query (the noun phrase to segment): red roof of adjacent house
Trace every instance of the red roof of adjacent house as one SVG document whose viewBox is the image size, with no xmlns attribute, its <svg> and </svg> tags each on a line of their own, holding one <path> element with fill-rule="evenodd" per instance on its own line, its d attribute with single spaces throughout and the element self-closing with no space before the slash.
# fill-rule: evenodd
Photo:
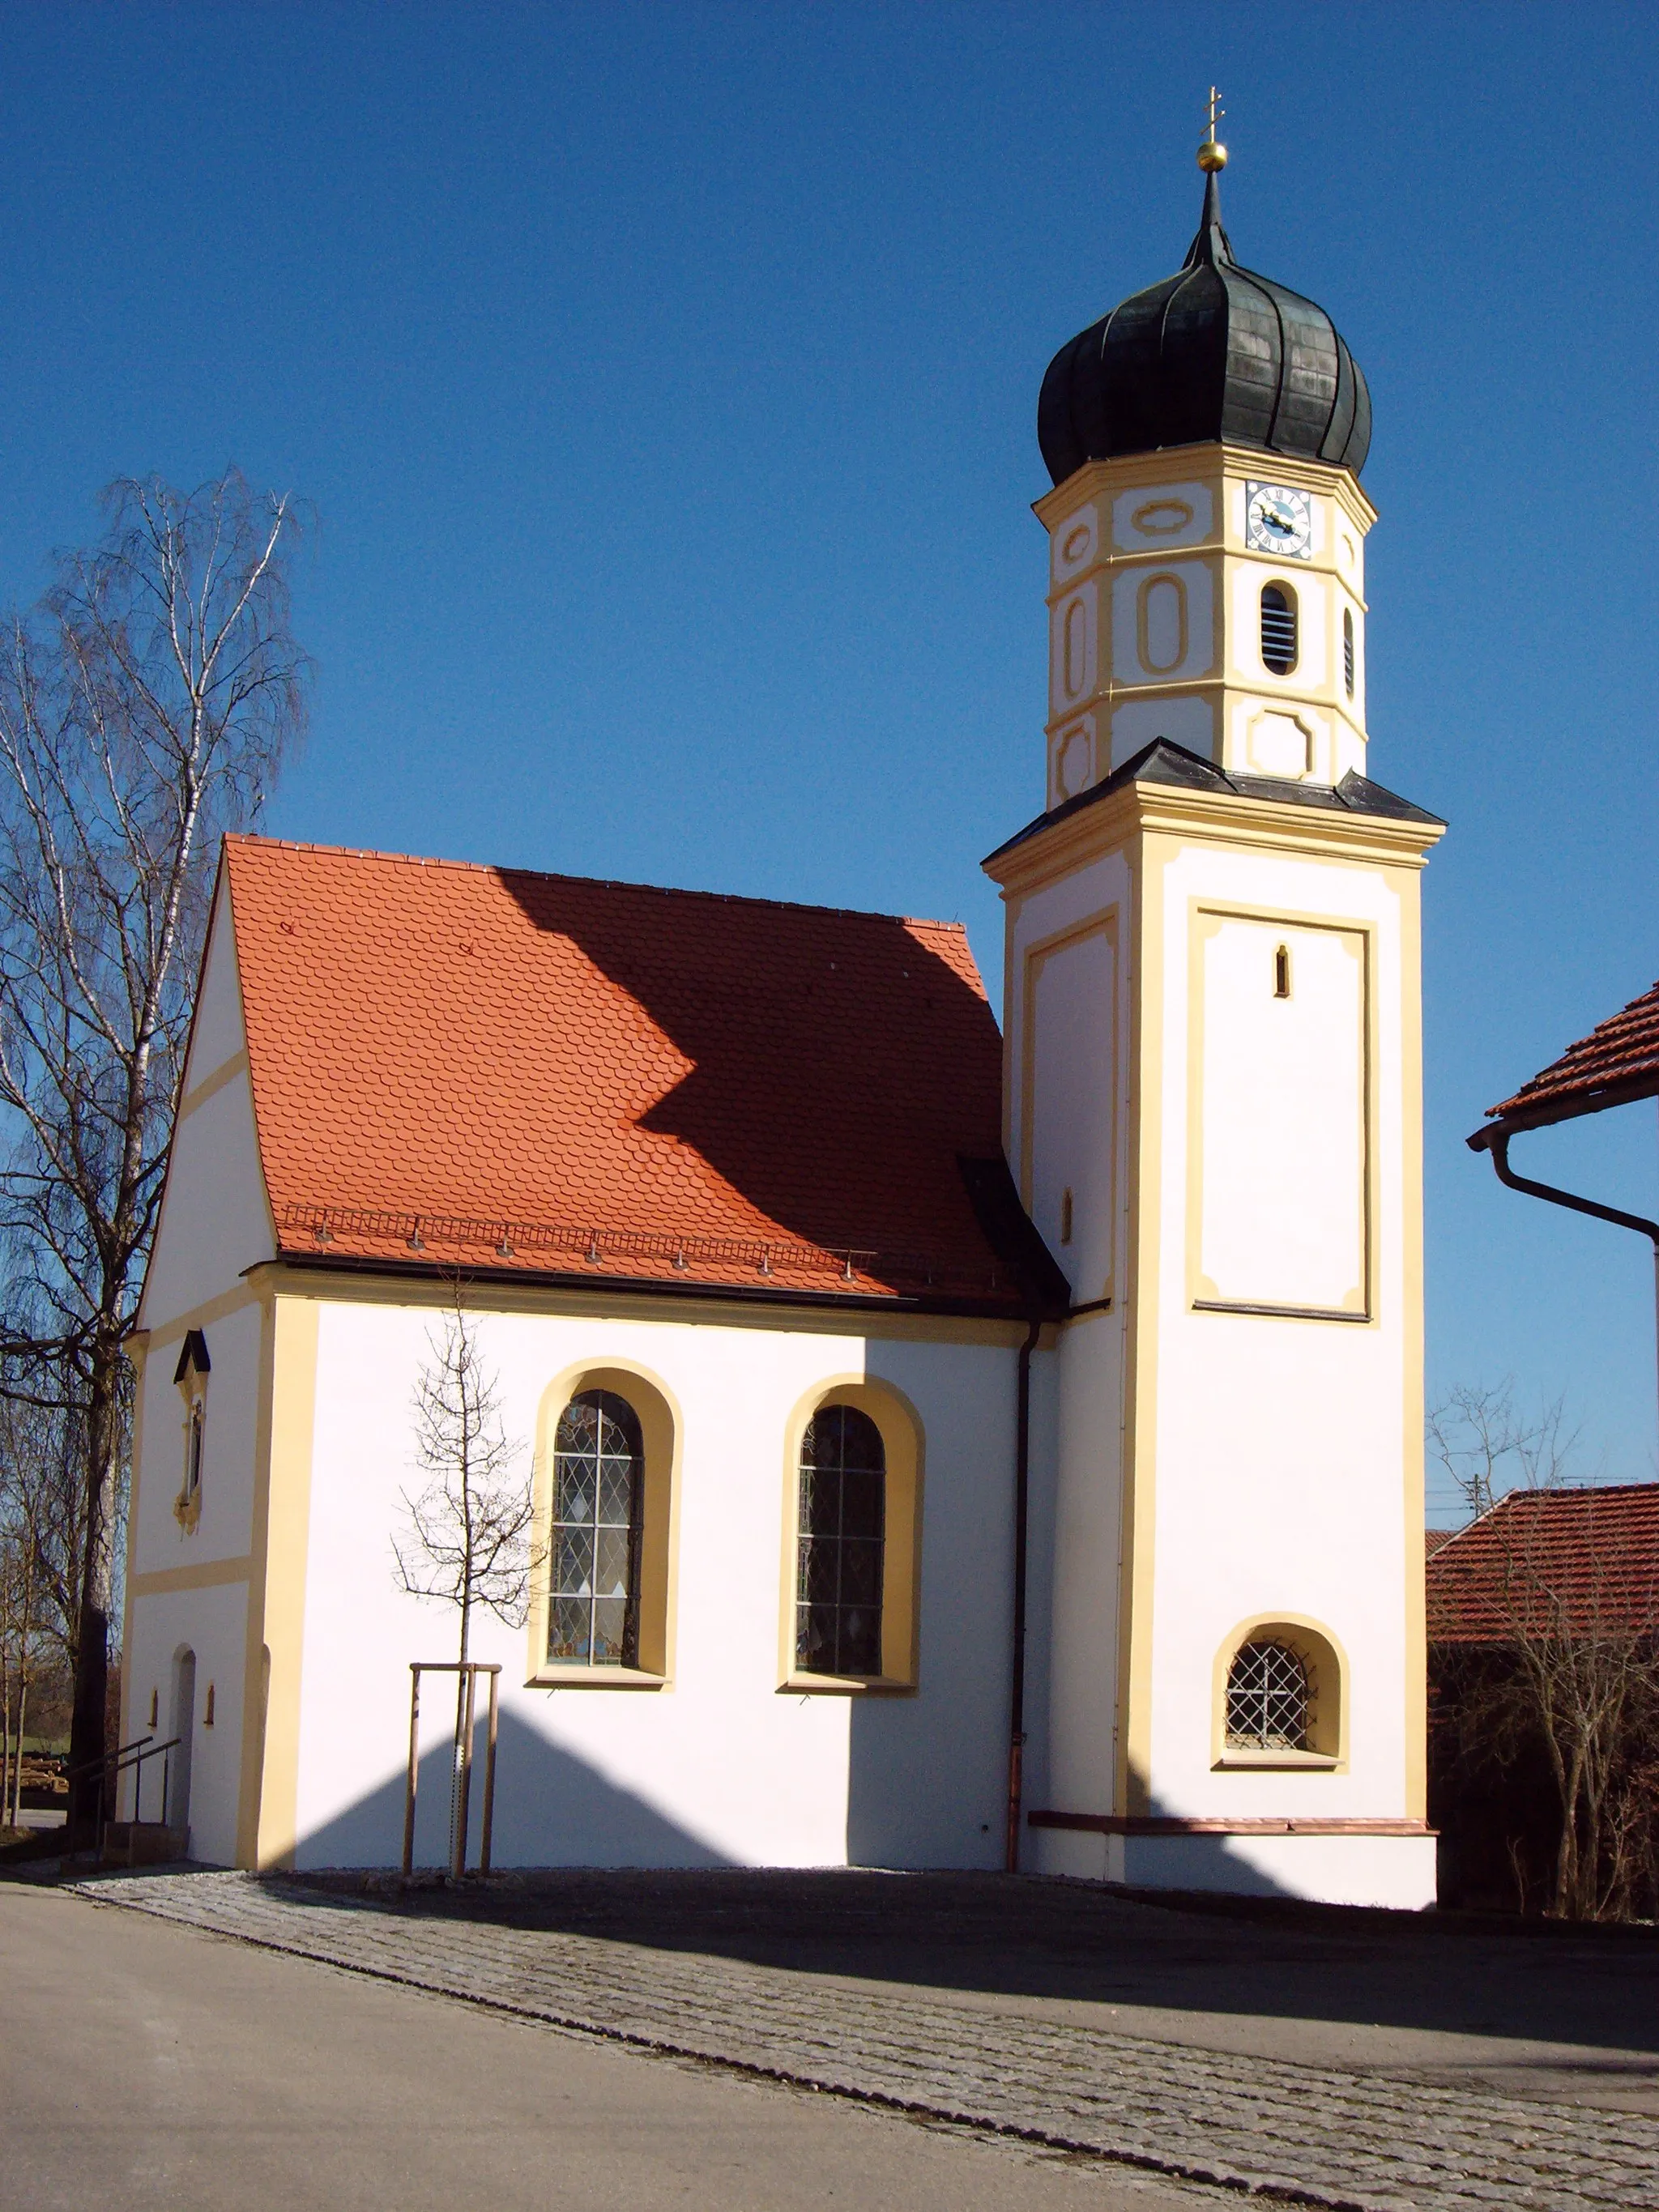
<svg viewBox="0 0 1659 2212">
<path fill-rule="evenodd" d="M 1539 1634 L 1553 1631 L 1659 1633 L 1659 1482 L 1580 1488 L 1513 1492 L 1430 1555 L 1426 1566 L 1428 1635 L 1431 1642 L 1490 1644 L 1510 1641 L 1519 1624 Z"/>
<path fill-rule="evenodd" d="M 225 866 L 241 982 L 259 1147 L 281 1248 L 311 1258 L 394 1260 L 773 1290 L 1015 1299 L 1018 1278 L 981 1231 L 957 1158 L 1000 1160 L 1001 1042 L 962 927 L 948 924 L 237 837 L 226 841 Z"/>
<path fill-rule="evenodd" d="M 1549 1123 L 1659 1092 L 1659 982 L 1571 1046 L 1512 1097 L 1488 1110 L 1488 1118 L 1519 1128 Z"/>
</svg>

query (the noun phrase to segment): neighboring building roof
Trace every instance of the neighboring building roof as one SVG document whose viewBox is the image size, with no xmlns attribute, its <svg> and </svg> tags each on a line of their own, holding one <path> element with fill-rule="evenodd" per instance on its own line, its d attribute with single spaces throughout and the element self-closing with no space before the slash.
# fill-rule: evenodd
<svg viewBox="0 0 1659 2212">
<path fill-rule="evenodd" d="M 1362 470 L 1371 438 L 1371 410 L 1366 380 L 1326 311 L 1304 297 L 1237 264 L 1220 218 L 1218 178 L 1212 170 L 1206 176 L 1200 228 L 1180 271 L 1127 300 L 1060 349 L 1044 376 L 1038 406 L 1038 439 L 1043 458 L 1056 486 L 1090 460 L 1218 440 Z"/>
<path fill-rule="evenodd" d="M 1513 1639 L 1517 1621 L 1542 1634 L 1558 1627 L 1582 1634 L 1596 1628 L 1615 1634 L 1632 1629 L 1659 1632 L 1659 1482 L 1512 1492 L 1431 1553 L 1426 1566 L 1428 1636 L 1431 1643 L 1501 1644 Z"/>
<path fill-rule="evenodd" d="M 1508 1099 L 1488 1109 L 1487 1120 L 1504 1130 L 1519 1130 L 1545 1125 L 1659 1093 L 1659 982 L 1579 1040 Z"/>
<path fill-rule="evenodd" d="M 1228 771 L 1174 741 L 1158 737 L 1099 782 L 1035 818 L 987 856 L 986 866 L 1054 824 L 1098 804 L 1133 782 L 1261 799 L 1319 811 L 1411 822 L 1444 830 L 1443 820 L 1350 769 L 1335 786 Z"/>
<path fill-rule="evenodd" d="M 294 1256 L 711 1287 L 1021 1305 L 1021 1258 L 1045 1277 L 1052 1304 L 1057 1271 L 1021 1212 L 1008 1231 L 1000 1148 L 1001 1040 L 961 926 L 237 837 L 224 853 L 243 999 L 258 1146 L 281 1249 Z"/>
<path fill-rule="evenodd" d="M 1451 1529 L 1429 1528 L 1425 1530 L 1425 1556 L 1431 1557 L 1460 1532 Z"/>
</svg>

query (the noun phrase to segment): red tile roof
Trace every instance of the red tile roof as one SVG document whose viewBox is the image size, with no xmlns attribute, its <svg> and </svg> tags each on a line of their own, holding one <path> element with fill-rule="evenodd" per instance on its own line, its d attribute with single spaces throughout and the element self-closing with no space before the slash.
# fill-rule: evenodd
<svg viewBox="0 0 1659 2212">
<path fill-rule="evenodd" d="M 1431 1643 L 1500 1643 L 1510 1640 L 1518 1620 L 1540 1633 L 1554 1630 L 1659 1632 L 1659 1482 L 1582 1488 L 1514 1492 L 1431 1554 L 1427 1562 L 1428 1633 Z"/>
<path fill-rule="evenodd" d="M 961 926 L 237 837 L 226 841 L 225 867 L 240 972 L 259 1147 L 281 1248 L 311 1258 L 391 1260 L 769 1290 L 1016 1300 L 1017 1282 L 981 1231 L 957 1157 L 1000 1158 L 1000 1037 Z"/>
<path fill-rule="evenodd" d="M 1488 1110 L 1488 1118 L 1517 1128 L 1547 1124 L 1659 1092 L 1659 982 L 1571 1046 L 1561 1056 L 1524 1085 L 1516 1095 Z"/>
</svg>

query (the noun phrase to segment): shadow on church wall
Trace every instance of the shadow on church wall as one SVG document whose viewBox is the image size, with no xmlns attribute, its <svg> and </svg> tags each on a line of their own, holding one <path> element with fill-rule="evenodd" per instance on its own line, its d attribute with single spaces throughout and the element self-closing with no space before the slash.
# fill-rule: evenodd
<svg viewBox="0 0 1659 2212">
<path fill-rule="evenodd" d="M 702 1841 L 580 1759 L 545 1740 L 507 1710 L 500 1717 L 493 1846 L 495 1866 L 617 1866 L 639 1868 L 711 1868 L 731 1863 Z M 401 1771 L 300 1839 L 298 1859 L 301 1868 L 395 1869 L 401 1862 L 406 1780 Z M 452 1746 L 444 1741 L 424 1752 L 419 1760 L 415 1862 L 419 1869 L 447 1865 Z M 477 1863 L 483 1803 L 483 1735 L 481 1728 L 472 1784 L 468 1863 Z"/>
</svg>

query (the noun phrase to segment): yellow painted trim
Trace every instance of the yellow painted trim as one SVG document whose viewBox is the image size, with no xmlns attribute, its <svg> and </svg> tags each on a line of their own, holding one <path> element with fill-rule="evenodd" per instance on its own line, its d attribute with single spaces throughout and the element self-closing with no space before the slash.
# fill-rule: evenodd
<svg viewBox="0 0 1659 2212">
<path fill-rule="evenodd" d="M 1328 1627 L 1311 1617 L 1280 1611 L 1253 1614 L 1237 1625 L 1218 1647 L 1212 1666 L 1211 1768 L 1215 1769 L 1273 1768 L 1347 1771 L 1350 1761 L 1351 1668 L 1343 1645 Z M 1310 1693 L 1309 1732 L 1311 1748 L 1306 1753 L 1249 1751 L 1227 1746 L 1225 1729 L 1227 1680 L 1234 1658 L 1243 1644 L 1264 1634 L 1295 1650 L 1308 1671 Z"/>
<path fill-rule="evenodd" d="M 915 1691 L 920 1680 L 919 1640 L 926 1433 L 919 1412 L 906 1395 L 886 1379 L 850 1372 L 820 1380 L 797 1401 L 785 1426 L 779 1665 L 779 1691 L 805 1693 Z M 817 1411 L 834 1403 L 854 1407 L 872 1418 L 881 1433 L 886 1464 L 882 1626 L 882 1674 L 877 1677 L 827 1676 L 797 1668 L 795 1657 L 800 1453 L 806 1427 Z"/>
<path fill-rule="evenodd" d="M 1375 925 L 1366 921 L 1237 902 L 1221 904 L 1195 895 L 1188 901 L 1187 1138 L 1185 1212 L 1186 1303 L 1190 1310 L 1330 1322 L 1337 1319 L 1376 1325 L 1376 1235 L 1380 1207 L 1376 1082 L 1377 1063 Z M 1267 927 L 1316 931 L 1353 942 L 1360 970 L 1359 1036 L 1361 1125 L 1358 1133 L 1361 1281 L 1334 1308 L 1273 1304 L 1223 1295 L 1202 1272 L 1203 1191 L 1203 1116 L 1206 1100 L 1203 951 L 1218 927 L 1231 920 Z"/>
<path fill-rule="evenodd" d="M 1264 459 L 1260 450 L 1221 441 L 1089 462 L 1033 504 L 1033 511 L 1052 534 L 1076 508 L 1098 498 L 1109 502 L 1124 484 L 1154 488 L 1170 483 L 1206 481 L 1211 476 L 1244 482 L 1259 479 Z M 1274 454 L 1275 482 L 1335 499 L 1363 538 L 1377 519 L 1377 512 L 1352 472 L 1324 462 Z"/>
<path fill-rule="evenodd" d="M 1146 501 L 1131 515 L 1130 523 L 1132 527 L 1152 538 L 1175 536 L 1188 527 L 1194 521 L 1195 511 L 1186 501 L 1178 498 L 1164 497 Z M 1175 519 L 1167 524 L 1156 527 L 1147 518 L 1160 514 L 1172 514 Z"/>
<path fill-rule="evenodd" d="M 1130 1097 L 1122 1434 L 1120 1462 L 1119 1648 L 1115 1694 L 1115 1813 L 1140 1816 L 1151 1809 L 1158 1319 L 1160 1267 L 1164 975 L 1164 873 L 1171 855 L 1161 842 L 1140 836 L 1131 849 L 1132 974 L 1138 981 L 1131 1000 Z"/>
<path fill-rule="evenodd" d="M 987 873 L 1005 889 L 1023 893 L 1050 884 L 1063 875 L 1117 850 L 1138 832 L 1179 836 L 1196 843 L 1215 842 L 1239 851 L 1258 850 L 1317 858 L 1328 863 L 1417 869 L 1443 832 L 1439 824 L 1403 822 L 1231 793 L 1200 793 L 1153 783 L 1131 783 L 1047 827 L 985 866 Z"/>
<path fill-rule="evenodd" d="M 155 1570 L 130 1578 L 129 1589 L 131 1595 L 143 1597 L 171 1592 L 225 1586 L 251 1581 L 255 1572 L 255 1560 L 250 1553 L 232 1558 L 205 1561 L 169 1569 Z"/>
<path fill-rule="evenodd" d="M 1160 570 L 1142 579 L 1136 594 L 1137 650 L 1142 672 L 1155 677 L 1170 677 L 1186 663 L 1188 653 L 1188 600 L 1185 578 L 1172 570 Z M 1168 583 L 1176 593 L 1176 650 L 1172 659 L 1161 664 L 1154 661 L 1151 650 L 1149 593 L 1159 583 Z"/>
<path fill-rule="evenodd" d="M 246 1277 L 236 1286 L 143 1333 L 148 1346 L 155 1351 L 181 1340 L 192 1328 L 204 1329 L 246 1308 L 259 1304 L 269 1297 L 268 1290 Z"/>
<path fill-rule="evenodd" d="M 678 1540 L 684 1419 L 677 1399 L 659 1375 L 630 1359 L 587 1358 L 563 1369 L 544 1390 L 538 1407 L 532 1473 L 532 1565 L 527 1623 L 527 1687 L 667 1689 L 672 1686 L 677 1626 Z M 573 1397 L 583 1389 L 608 1389 L 625 1398 L 639 1419 L 645 1455 L 644 1526 L 641 1532 L 638 1668 L 594 1667 L 547 1659 L 555 1440 L 558 1421 Z"/>
<path fill-rule="evenodd" d="M 1401 1447 L 1403 1461 L 1405 1637 L 1405 1809 L 1408 1817 L 1426 1819 L 1426 1647 L 1424 1361 L 1425 1357 L 1422 1082 L 1422 998 L 1420 975 L 1420 884 L 1408 878 L 1398 886 L 1401 1135 L 1403 1397 Z"/>
<path fill-rule="evenodd" d="M 880 1340 L 1018 1346 L 1024 1339 L 1025 1323 L 988 1316 L 888 1313 L 871 1309 L 747 1305 L 739 1299 L 696 1301 L 596 1282 L 592 1289 L 541 1285 L 519 1285 L 492 1281 L 468 1287 L 469 1311 L 592 1318 L 800 1334 L 809 1334 Z M 421 1309 L 453 1309 L 454 1287 L 441 1277 L 406 1278 L 294 1267 L 279 1261 L 258 1263 L 246 1272 L 246 1279 L 260 1291 L 315 1302 Z"/>
<path fill-rule="evenodd" d="M 243 1703 L 243 1811 L 253 1814 L 252 1862 L 259 1869 L 292 1864 L 296 1844 L 304 1625 L 319 1314 L 311 1301 L 277 1297 L 265 1329 L 262 1399 L 269 1407 L 266 1447 L 257 1467 L 252 1553 L 256 1568 L 250 1594 Z M 253 1806 L 246 1802 L 251 1752 L 256 1780 Z"/>
<path fill-rule="evenodd" d="M 1112 1225 L 1108 1242 L 1109 1264 L 1102 1287 L 1086 1292 L 1088 1300 L 1113 1297 L 1117 1238 L 1116 1228 L 1118 1128 L 1121 1081 L 1119 1062 L 1119 1002 L 1121 968 L 1119 950 L 1120 908 L 1115 902 L 1033 943 L 1025 949 L 1019 1025 L 1020 1063 L 1019 1192 L 1028 1214 L 1033 1205 L 1036 1063 L 1037 1040 L 1036 1021 L 1036 989 L 1042 969 L 1054 955 L 1097 935 L 1103 936 L 1113 951 L 1111 1001 L 1107 1008 L 1109 1128 L 1106 1202 L 1107 1218 Z"/>
<path fill-rule="evenodd" d="M 246 1072 L 250 1065 L 246 1046 L 205 1078 L 180 1100 L 174 1123 L 180 1123 L 239 1076 Z"/>
</svg>

